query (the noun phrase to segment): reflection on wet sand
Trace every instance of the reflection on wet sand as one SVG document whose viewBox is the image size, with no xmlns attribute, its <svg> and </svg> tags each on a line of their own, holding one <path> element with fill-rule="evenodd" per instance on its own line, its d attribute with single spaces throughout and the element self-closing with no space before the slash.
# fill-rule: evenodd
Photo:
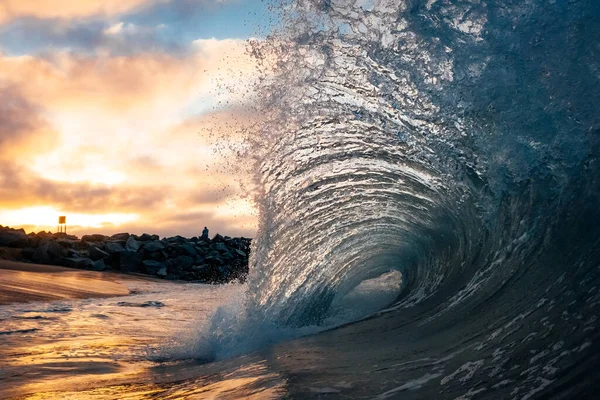
<svg viewBox="0 0 600 400">
<path fill-rule="evenodd" d="M 129 294 L 127 287 L 117 281 L 116 274 L 74 270 L 58 267 L 0 261 L 0 305 L 28 301 L 47 301 L 65 299 L 80 299 L 94 297 L 100 297 L 123 296 Z"/>
<path fill-rule="evenodd" d="M 192 348 L 199 332 L 218 308 L 229 300 L 243 296 L 244 287 L 240 285 L 214 286 L 151 280 L 128 276 L 30 266 L 14 266 L 10 269 L 0 270 L 0 289 L 9 304 L 0 305 L 0 399 L 131 399 L 280 398 L 287 384 L 277 373 L 271 372 L 263 358 L 243 357 L 239 359 L 207 364 L 194 360 L 195 354 L 181 354 L 181 349 Z M 6 289 L 10 285 L 19 296 L 12 298 Z M 106 296 L 121 296 L 130 293 L 127 297 L 111 298 Z M 31 301 L 40 297 L 47 301 Z"/>
</svg>

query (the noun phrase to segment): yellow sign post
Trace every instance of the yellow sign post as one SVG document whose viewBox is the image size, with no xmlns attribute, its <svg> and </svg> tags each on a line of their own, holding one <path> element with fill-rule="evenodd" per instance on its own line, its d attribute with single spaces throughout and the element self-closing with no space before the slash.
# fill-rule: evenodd
<svg viewBox="0 0 600 400">
<path fill-rule="evenodd" d="M 59 216 L 58 221 L 58 232 L 66 234 L 67 232 L 66 220 L 66 216 Z"/>
</svg>

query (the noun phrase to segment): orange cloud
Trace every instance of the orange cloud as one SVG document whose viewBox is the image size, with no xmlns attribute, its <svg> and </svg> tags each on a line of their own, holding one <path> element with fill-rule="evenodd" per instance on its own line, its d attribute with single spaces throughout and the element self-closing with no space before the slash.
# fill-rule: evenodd
<svg viewBox="0 0 600 400">
<path fill-rule="evenodd" d="M 249 88 L 243 83 L 250 81 L 255 74 L 255 62 L 245 51 L 245 42 L 240 40 L 213 40 L 196 41 L 192 51 L 181 57 L 160 53 L 147 53 L 128 56 L 78 55 L 67 52 L 58 52 L 44 58 L 30 56 L 0 57 L 0 69 L 3 73 L 3 79 L 16 85 L 30 98 L 35 98 L 51 108 L 58 108 L 87 106 L 121 112 L 150 105 L 161 105 L 175 99 L 187 101 L 192 97 L 201 93 L 214 96 L 243 98 Z"/>
<path fill-rule="evenodd" d="M 18 87 L 9 85 L 5 86 L 0 85 L 0 96 L 3 100 L 0 104 L 0 160 L 18 157 L 24 159 L 33 154 L 53 148 L 57 141 L 58 135 L 49 125 L 42 115 L 42 109 L 30 101 L 23 95 Z"/>
<path fill-rule="evenodd" d="M 239 162 L 235 155 L 236 148 L 257 118 L 246 103 L 252 99 L 249 90 L 256 75 L 253 61 L 245 52 L 245 42 L 235 40 L 208 40 L 197 42 L 191 52 L 181 57 L 150 53 L 133 56 L 113 57 L 105 55 L 79 56 L 68 53 L 56 53 L 45 58 L 0 56 L 0 68 L 3 72 L 1 88 L 10 100 L 0 106 L 0 122 L 7 122 L 0 129 L 0 206 L 6 219 L 12 220 L 33 207 L 48 207 L 69 215 L 80 215 L 82 221 L 97 221 L 103 215 L 136 215 L 138 219 L 124 224 L 108 220 L 95 230 L 111 232 L 127 229 L 142 229 L 161 234 L 192 232 L 192 226 L 205 224 L 225 233 L 254 230 L 256 218 L 248 202 L 240 199 Z M 80 226 L 79 231 L 93 230 L 88 226 Z"/>
<path fill-rule="evenodd" d="M 152 0 L 87 0 L 63 1 L 59 4 L 54 0 L 3 0 L 0 4 L 0 23 L 4 22 L 13 18 L 27 16 L 42 18 L 64 18 L 83 17 L 96 14 L 105 15 L 113 15 L 129 11 L 146 3 L 156 2 Z"/>
</svg>

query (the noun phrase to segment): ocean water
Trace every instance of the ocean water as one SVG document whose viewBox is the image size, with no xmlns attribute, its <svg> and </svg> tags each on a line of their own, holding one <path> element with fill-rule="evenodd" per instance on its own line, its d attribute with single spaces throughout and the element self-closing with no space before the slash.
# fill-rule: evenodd
<svg viewBox="0 0 600 400">
<path fill-rule="evenodd" d="M 600 112 L 600 2 L 590 0 L 299 0 L 282 2 L 273 8 L 282 24 L 268 39 L 249 42 L 249 50 L 264 63 L 264 75 L 256 89 L 262 123 L 247 132 L 247 159 L 251 159 L 261 222 L 252 250 L 251 271 L 247 285 L 212 289 L 191 286 L 157 289 L 164 292 L 138 300 L 163 302 L 165 307 L 108 306 L 140 315 L 105 337 L 122 334 L 133 341 L 123 347 L 126 355 L 109 380 L 45 388 L 48 398 L 175 398 L 481 399 L 596 398 L 600 373 L 599 311 L 600 303 Z M 107 315 L 96 300 L 77 311 Z M 24 380 L 12 368 L 2 369 L 3 379 Z M 107 350 L 107 360 L 119 359 L 117 350 Z"/>
</svg>

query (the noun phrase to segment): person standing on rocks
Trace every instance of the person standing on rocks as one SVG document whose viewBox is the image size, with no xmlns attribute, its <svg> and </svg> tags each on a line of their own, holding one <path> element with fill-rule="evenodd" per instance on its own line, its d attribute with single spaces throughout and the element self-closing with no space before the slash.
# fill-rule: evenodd
<svg viewBox="0 0 600 400">
<path fill-rule="evenodd" d="M 201 238 L 204 240 L 208 240 L 209 238 L 209 231 L 207 227 L 203 227 L 205 228 L 203 229 Z"/>
</svg>

